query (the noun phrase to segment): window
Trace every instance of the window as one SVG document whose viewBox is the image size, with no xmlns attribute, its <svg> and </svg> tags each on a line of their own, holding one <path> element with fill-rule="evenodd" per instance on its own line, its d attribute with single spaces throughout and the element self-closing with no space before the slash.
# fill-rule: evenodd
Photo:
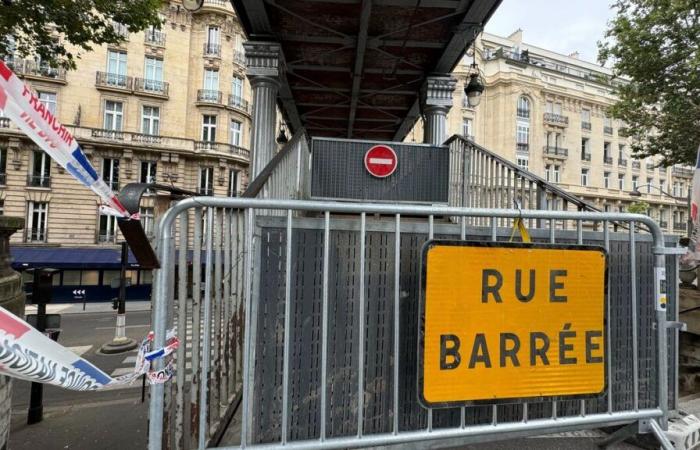
<svg viewBox="0 0 700 450">
<path fill-rule="evenodd" d="M 610 142 L 604 142 L 604 154 L 605 162 L 611 161 L 612 156 L 611 153 L 611 146 Z"/>
<path fill-rule="evenodd" d="M 0 216 L 4 215 L 4 199 L 0 199 Z"/>
<path fill-rule="evenodd" d="M 546 135 L 546 139 L 547 147 L 550 148 L 554 148 L 556 149 L 561 148 L 561 134 L 556 132 L 547 132 Z"/>
<path fill-rule="evenodd" d="M 37 150 L 33 152 L 32 169 L 29 186 L 50 188 L 51 158 L 43 151 Z"/>
<path fill-rule="evenodd" d="M 0 185 L 6 185 L 6 173 L 7 153 L 7 149 L 5 148 L 0 148 Z"/>
<path fill-rule="evenodd" d="M 473 137 L 472 132 L 472 120 L 469 118 L 463 118 L 462 123 L 462 135 L 469 138 Z"/>
<path fill-rule="evenodd" d="M 141 133 L 149 135 L 159 135 L 159 126 L 160 108 L 152 106 L 142 106 L 142 126 Z"/>
<path fill-rule="evenodd" d="M 674 181 L 673 184 L 672 196 L 678 197 L 680 196 L 679 192 L 680 188 L 680 184 L 678 181 Z"/>
<path fill-rule="evenodd" d="M 553 176 L 554 179 L 552 180 L 556 183 L 559 183 L 561 178 L 560 177 L 560 166 L 558 165 L 554 165 Z"/>
<path fill-rule="evenodd" d="M 618 157 L 620 160 L 625 160 L 625 147 L 623 144 L 619 144 L 619 148 Z"/>
<path fill-rule="evenodd" d="M 109 50 L 107 56 L 107 69 L 106 82 L 107 84 L 121 87 L 127 87 L 127 54 L 124 52 Z"/>
<path fill-rule="evenodd" d="M 604 207 L 604 212 L 610 212 L 611 209 L 609 204 L 605 204 Z"/>
<path fill-rule="evenodd" d="M 48 212 L 48 203 L 44 202 L 36 202 L 30 201 L 28 204 L 26 242 L 46 242 L 47 238 Z"/>
<path fill-rule="evenodd" d="M 661 190 L 667 191 L 666 180 L 664 179 L 660 179 L 659 186 Z"/>
<path fill-rule="evenodd" d="M 551 181 L 551 166 L 550 164 L 546 164 L 545 167 L 545 178 L 547 182 Z"/>
<path fill-rule="evenodd" d="M 56 93 L 48 92 L 38 91 L 38 99 L 46 108 L 50 112 L 55 115 L 56 113 L 57 97 Z"/>
<path fill-rule="evenodd" d="M 203 115 L 202 130 L 202 141 L 210 142 L 214 142 L 216 139 L 216 126 L 217 116 L 211 115 Z"/>
<path fill-rule="evenodd" d="M 638 176 L 634 175 L 636 176 L 632 176 L 632 190 L 635 191 L 637 190 L 638 184 Z"/>
<path fill-rule="evenodd" d="M 238 106 L 243 106 L 243 79 L 236 76 L 234 76 L 232 80 L 232 88 L 231 92 L 232 96 L 232 101 L 233 105 Z"/>
<path fill-rule="evenodd" d="M 610 188 L 610 172 L 604 172 L 604 187 L 607 188 L 605 189 Z"/>
<path fill-rule="evenodd" d="M 161 92 L 163 89 L 163 60 L 147 56 L 145 57 L 144 72 L 144 89 L 148 91 Z"/>
<path fill-rule="evenodd" d="M 140 183 L 156 183 L 156 177 L 157 163 L 154 161 L 142 161 L 140 169 Z"/>
<path fill-rule="evenodd" d="M 112 243 L 116 242 L 117 230 L 118 229 L 117 222 L 117 217 L 112 215 L 99 215 L 99 222 L 98 243 Z"/>
<path fill-rule="evenodd" d="M 231 169 L 229 172 L 229 176 L 228 195 L 229 197 L 233 197 L 237 196 L 238 189 L 238 185 L 239 171 L 235 169 Z"/>
<path fill-rule="evenodd" d="M 530 100 L 526 97 L 522 96 L 518 98 L 517 109 L 517 117 L 524 119 L 529 119 L 530 115 Z"/>
<path fill-rule="evenodd" d="M 653 177 L 648 177 L 646 180 L 646 189 L 647 193 L 649 193 L 651 192 L 651 188 L 653 184 Z"/>
<path fill-rule="evenodd" d="M 204 167 L 200 169 L 199 180 L 199 191 L 200 195 L 208 196 L 213 195 L 213 181 L 214 171 L 213 167 Z"/>
<path fill-rule="evenodd" d="M 582 169 L 581 170 L 581 185 L 584 186 L 588 186 L 589 169 L 588 168 L 584 168 Z"/>
<path fill-rule="evenodd" d="M 545 112 L 548 113 L 552 114 L 561 115 L 562 111 L 562 105 L 561 103 L 557 103 L 550 101 L 546 101 L 545 108 Z"/>
<path fill-rule="evenodd" d="M 516 127 L 516 150 L 527 152 L 528 151 L 529 137 L 529 122 L 518 121 Z"/>
<path fill-rule="evenodd" d="M 591 160 L 590 147 L 590 142 L 588 138 L 582 138 L 581 143 L 581 159 L 584 160 L 589 161 Z"/>
<path fill-rule="evenodd" d="M 102 174 L 102 178 L 112 190 L 117 191 L 119 190 L 119 160 L 112 158 L 103 158 Z"/>
<path fill-rule="evenodd" d="M 104 122 L 103 128 L 107 130 L 118 131 L 122 131 L 123 113 L 123 103 L 121 102 L 107 100 L 105 101 Z"/>
<path fill-rule="evenodd" d="M 524 155 L 518 155 L 517 158 L 517 165 L 523 169 L 528 170 L 529 163 L 529 159 L 528 156 Z"/>
<path fill-rule="evenodd" d="M 212 55 L 220 55 L 220 49 L 221 51 L 220 42 L 220 31 L 219 27 L 215 26 L 209 26 L 207 29 L 207 40 L 205 44 L 205 54 Z"/>
<path fill-rule="evenodd" d="M 581 122 L 583 123 L 587 123 L 590 127 L 591 117 L 591 113 L 589 109 L 582 109 L 581 112 Z"/>
<path fill-rule="evenodd" d="M 625 186 L 625 175 L 623 174 L 618 174 L 618 187 L 620 190 L 624 190 Z"/>
<path fill-rule="evenodd" d="M 149 237 L 153 235 L 154 213 L 154 208 L 150 207 L 140 207 L 139 211 L 141 223 L 145 233 Z"/>
<path fill-rule="evenodd" d="M 219 91 L 219 70 L 205 69 L 204 76 L 204 80 L 203 89 L 207 91 Z"/>
<path fill-rule="evenodd" d="M 241 136 L 242 126 L 241 122 L 237 121 L 238 120 L 231 119 L 230 124 L 230 129 L 229 144 L 237 146 L 241 146 Z"/>
</svg>

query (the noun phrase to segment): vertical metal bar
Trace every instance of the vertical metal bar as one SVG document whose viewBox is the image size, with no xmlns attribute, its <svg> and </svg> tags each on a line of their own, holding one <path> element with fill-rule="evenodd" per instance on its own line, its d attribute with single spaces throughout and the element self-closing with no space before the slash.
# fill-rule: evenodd
<svg viewBox="0 0 700 450">
<path fill-rule="evenodd" d="M 582 229 L 582 220 L 578 220 L 576 221 L 577 233 L 577 240 L 578 244 L 583 244 Z"/>
<path fill-rule="evenodd" d="M 492 425 L 496 426 L 498 423 L 498 407 L 495 403 L 493 406 L 492 404 Z"/>
<path fill-rule="evenodd" d="M 222 306 L 222 258 L 221 250 L 222 238 L 222 230 L 220 218 L 222 214 L 222 210 L 215 209 L 213 219 L 213 233 L 211 238 L 214 240 L 214 263 L 213 267 L 214 273 L 212 305 L 212 322 L 207 324 L 211 329 L 212 359 L 212 365 L 210 366 L 212 383 L 210 385 L 211 396 L 210 405 L 210 414 L 209 421 L 216 422 L 219 418 L 221 410 L 222 370 L 221 360 L 223 339 L 222 338 L 221 318 Z"/>
<path fill-rule="evenodd" d="M 200 366 L 201 332 L 200 328 L 201 318 L 201 298 L 202 290 L 201 286 L 202 268 L 201 254 L 202 246 L 202 209 L 197 207 L 194 211 L 193 256 L 193 290 L 192 295 L 193 299 L 192 318 L 192 379 L 190 390 L 191 403 L 193 404 L 190 420 L 191 433 L 193 439 L 199 435 L 198 420 L 199 409 L 202 405 L 199 402 L 199 386 L 202 381 L 200 378 Z"/>
<path fill-rule="evenodd" d="M 249 414 L 250 402 L 250 390 L 252 386 L 250 377 L 251 367 L 252 335 L 251 330 L 252 318 L 250 313 L 252 301 L 252 283 L 253 279 L 251 271 L 253 270 L 252 256 L 253 250 L 253 232 L 255 211 L 250 208 L 245 210 L 245 236 L 244 241 L 245 261 L 245 265 L 243 273 L 244 279 L 244 289 L 245 305 L 244 318 L 245 316 L 243 351 L 243 372 L 242 376 L 243 380 L 242 408 L 241 423 L 241 447 L 245 448 L 247 444 L 250 424 Z"/>
<path fill-rule="evenodd" d="M 365 350 L 364 346 L 365 318 L 365 255 L 366 213 L 362 212 L 360 220 L 360 270 L 359 289 L 358 328 L 358 390 L 358 415 L 357 420 L 358 438 L 362 437 L 363 433 L 364 397 L 364 354 Z"/>
<path fill-rule="evenodd" d="M 212 286 L 213 244 L 213 236 L 214 208 L 207 208 L 207 223 L 205 269 L 204 317 L 203 328 L 202 363 L 201 372 L 199 422 L 199 439 L 198 448 L 201 450 L 205 449 L 208 428 L 207 424 L 209 372 L 211 355 L 211 333 L 212 313 L 211 308 Z"/>
<path fill-rule="evenodd" d="M 607 366 L 608 370 L 607 377 L 607 393 L 608 413 L 613 412 L 613 395 L 612 372 L 613 363 L 612 358 L 612 354 L 610 342 L 611 342 L 611 321 L 610 290 L 610 283 L 608 283 L 606 296 L 608 300 L 607 305 L 606 335 L 605 340 L 606 353 L 608 362 Z M 608 221 L 603 221 L 603 229 L 604 247 L 606 252 L 610 253 L 609 226 Z"/>
<path fill-rule="evenodd" d="M 494 243 L 497 239 L 497 232 L 496 221 L 495 217 L 492 216 L 490 219 L 491 239 Z"/>
<path fill-rule="evenodd" d="M 634 221 L 630 221 L 629 230 L 630 260 L 630 276 L 631 292 L 632 314 L 632 340 L 633 362 L 633 380 L 634 402 L 634 410 L 638 412 L 639 406 L 639 397 L 638 348 L 638 315 L 637 311 L 638 305 L 636 287 L 636 257 L 635 234 L 634 230 L 636 225 Z"/>
<path fill-rule="evenodd" d="M 429 433 L 433 430 L 433 409 L 428 407 L 427 416 L 427 429 Z M 431 240 L 434 238 L 434 217 L 431 213 L 429 216 L 429 226 L 428 239 Z M 398 366 L 398 358 L 395 357 L 395 365 Z M 398 311 L 398 300 L 396 303 L 396 308 Z M 396 355 L 398 355 L 398 351 L 395 352 Z M 400 240 L 396 242 L 400 244 Z M 394 323 L 398 324 L 398 320 Z M 398 350 L 398 346 L 394 349 Z M 396 285 L 398 288 L 398 283 Z M 398 378 L 395 379 L 398 380 Z"/>
<path fill-rule="evenodd" d="M 292 209 L 287 210 L 286 237 L 285 266 L 285 302 L 284 325 L 283 374 L 282 381 L 283 385 L 282 400 L 282 418 L 281 441 L 282 445 L 286 444 L 288 433 L 289 385 L 290 334 L 291 312 L 291 282 L 292 260 Z"/>
<path fill-rule="evenodd" d="M 554 219 L 550 219 L 549 222 L 549 239 L 550 243 L 555 243 L 555 230 L 556 222 Z"/>
<path fill-rule="evenodd" d="M 669 408 L 668 395 L 668 374 L 667 315 L 668 299 L 666 305 L 662 305 L 657 297 L 662 292 L 661 279 L 661 272 L 665 270 L 665 257 L 663 253 L 663 248 L 665 244 L 661 235 L 660 243 L 655 234 L 654 241 L 654 275 L 655 305 L 657 336 L 658 359 L 657 363 L 658 377 L 657 393 L 659 408 L 662 410 L 663 414 L 659 421 L 660 427 L 664 430 L 668 430 L 668 412 Z M 676 303 L 676 311 L 679 305 Z M 667 290 L 664 294 L 668 296 Z"/>
<path fill-rule="evenodd" d="M 222 351 L 222 370 L 224 393 L 224 403 L 227 404 L 231 400 L 232 390 L 232 386 L 230 382 L 232 379 L 232 366 L 230 363 L 230 356 L 232 353 L 232 348 L 230 348 L 231 336 L 230 318 L 231 310 L 232 286 L 231 282 L 232 278 L 232 259 L 231 250 L 232 246 L 231 242 L 232 232 L 231 224 L 232 218 L 230 209 L 222 209 L 223 233 L 223 294 L 222 301 L 223 311 L 222 332 L 223 336 Z"/>
<path fill-rule="evenodd" d="M 394 323 L 393 332 L 393 389 L 393 434 L 398 435 L 399 427 L 399 348 L 400 331 L 399 327 L 400 313 L 399 315 L 400 286 L 400 214 L 396 214 L 395 219 L 395 241 L 394 264 L 394 315 L 393 319 Z"/>
<path fill-rule="evenodd" d="M 330 212 L 326 211 L 324 217 L 324 236 L 323 259 L 323 280 L 322 303 L 322 332 L 321 336 L 322 342 L 321 369 L 321 385 L 320 408 L 321 419 L 320 434 L 320 440 L 324 441 L 326 437 L 326 429 L 327 387 L 327 362 L 328 318 L 328 292 L 329 288 L 328 284 L 329 273 L 329 254 L 330 244 L 329 240 L 330 236 Z"/>
<path fill-rule="evenodd" d="M 177 349 L 176 356 L 177 365 L 176 372 L 176 383 L 177 387 L 176 400 L 176 418 L 175 425 L 176 429 L 175 444 L 176 448 L 184 448 L 185 402 L 185 376 L 187 364 L 186 359 L 186 349 L 188 345 L 186 332 L 187 328 L 187 283 L 188 279 L 187 274 L 188 268 L 187 264 L 188 224 L 188 212 L 184 211 L 180 215 L 179 244 L 178 267 L 178 302 L 177 333 L 180 344 Z"/>
</svg>

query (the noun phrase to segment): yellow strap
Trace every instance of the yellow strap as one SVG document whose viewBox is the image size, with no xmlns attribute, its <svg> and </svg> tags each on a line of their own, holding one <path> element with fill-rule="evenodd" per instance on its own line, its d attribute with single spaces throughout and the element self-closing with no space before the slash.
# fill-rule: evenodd
<svg viewBox="0 0 700 450">
<path fill-rule="evenodd" d="M 531 239 L 528 231 L 524 224 L 524 221 L 519 217 L 515 219 L 509 241 L 512 242 L 515 234 L 515 231 L 518 230 L 524 243 L 530 243 Z"/>
</svg>

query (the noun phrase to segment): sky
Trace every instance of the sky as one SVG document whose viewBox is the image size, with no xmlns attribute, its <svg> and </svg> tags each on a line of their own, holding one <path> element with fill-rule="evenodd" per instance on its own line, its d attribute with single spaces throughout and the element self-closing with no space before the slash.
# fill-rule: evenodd
<svg viewBox="0 0 700 450">
<path fill-rule="evenodd" d="M 503 0 L 501 4 L 485 27 L 486 32 L 506 37 L 518 28 L 523 29 L 523 42 L 567 55 L 578 50 L 581 60 L 597 63 L 597 41 L 602 40 L 609 19 L 615 14 L 609 7 L 613 0 Z"/>
</svg>

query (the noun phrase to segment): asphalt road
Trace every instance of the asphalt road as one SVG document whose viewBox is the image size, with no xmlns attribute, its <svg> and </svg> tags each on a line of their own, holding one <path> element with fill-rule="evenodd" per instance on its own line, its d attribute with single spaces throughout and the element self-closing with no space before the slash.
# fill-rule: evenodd
<svg viewBox="0 0 700 450">
<path fill-rule="evenodd" d="M 44 420 L 37 424 L 27 425 L 26 421 L 29 402 L 30 382 L 15 380 L 13 388 L 12 420 L 9 444 L 9 450 L 64 449 L 99 449 L 104 450 L 130 448 L 136 449 L 145 448 L 147 439 L 147 403 L 141 403 L 141 383 L 126 388 L 101 392 L 75 392 L 51 386 L 44 386 Z M 110 342 L 114 335 L 115 312 L 101 313 L 63 314 L 62 319 L 62 331 L 58 342 L 75 351 L 107 373 L 117 375 L 134 366 L 129 357 L 136 355 L 135 351 L 116 355 L 103 355 L 97 352 L 103 343 Z M 127 336 L 139 340 L 149 331 L 150 311 L 139 311 L 131 313 L 127 312 Z"/>
</svg>

